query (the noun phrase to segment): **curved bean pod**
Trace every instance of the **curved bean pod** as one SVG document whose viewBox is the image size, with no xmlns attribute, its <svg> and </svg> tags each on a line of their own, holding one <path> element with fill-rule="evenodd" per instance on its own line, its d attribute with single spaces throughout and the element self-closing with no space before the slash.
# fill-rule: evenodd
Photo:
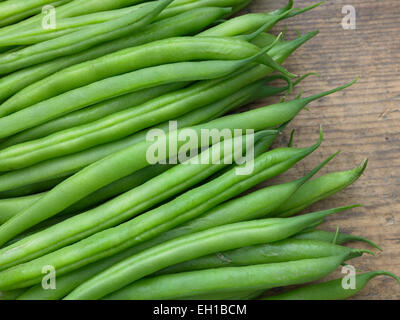
<svg viewBox="0 0 400 320">
<path fill-rule="evenodd" d="M 322 4 L 322 2 L 318 3 L 302 9 L 292 9 L 293 5 L 293 1 L 289 0 L 288 5 L 283 8 L 267 13 L 252 13 L 235 17 L 224 22 L 200 33 L 199 35 L 206 36 L 211 36 L 209 35 L 218 36 L 235 36 L 241 34 L 246 34 L 254 31 L 265 25 L 268 21 L 276 19 L 276 17 L 281 15 L 290 10 L 290 14 L 284 16 L 280 19 L 289 18 L 294 16 L 308 11 Z M 266 26 L 265 30 L 263 31 L 268 32 L 273 26 L 273 24 Z"/>
<path fill-rule="evenodd" d="M 5 300 L 15 300 L 22 294 L 27 290 L 23 288 L 24 289 L 11 290 L 13 291 L 0 292 L 0 301 Z"/>
<path fill-rule="evenodd" d="M 343 300 L 351 297 L 359 293 L 372 278 L 383 275 L 391 277 L 397 281 L 400 286 L 400 279 L 392 273 L 385 271 L 374 271 L 356 275 L 355 282 L 356 280 L 356 289 L 350 288 L 344 289 L 342 285 L 342 279 L 337 279 L 308 286 L 299 288 L 277 295 L 264 298 L 261 300 Z"/>
<path fill-rule="evenodd" d="M 330 173 L 309 181 L 302 186 L 284 205 L 276 210 L 273 214 L 276 216 L 285 217 L 293 215 L 314 203 L 330 196 L 342 190 L 353 183 L 362 175 L 366 168 L 368 160 L 365 160 L 359 167 L 346 171 Z"/>
<path fill-rule="evenodd" d="M 297 239 L 316 240 L 328 242 L 333 243 L 342 244 L 347 242 L 351 242 L 358 241 L 363 242 L 381 251 L 383 250 L 376 244 L 370 240 L 363 237 L 353 235 L 339 232 L 329 232 L 321 230 L 312 230 L 304 232 L 295 235 L 293 238 Z"/>
<path fill-rule="evenodd" d="M 262 293 L 263 295 L 264 290 L 260 290 L 256 291 L 250 291 L 234 292 L 220 293 L 210 294 L 210 293 L 203 295 L 197 295 L 185 296 L 182 300 L 251 300 L 255 299 L 261 295 Z M 182 299 L 177 298 L 176 300 L 180 300 Z"/>
<path fill-rule="evenodd" d="M 198 1 L 193 1 L 189 3 L 182 4 L 168 7 L 154 19 L 157 21 L 171 17 L 184 12 L 198 8 L 205 7 L 234 7 L 239 6 L 244 4 L 248 4 L 247 0 L 196 0 Z M 170 3 L 173 4 L 174 2 Z"/>
<path fill-rule="evenodd" d="M 148 275 L 172 265 L 194 259 L 212 253 L 234 249 L 240 247 L 282 240 L 302 230 L 311 224 L 325 216 L 326 213 L 314 213 L 286 219 L 266 219 L 232 224 L 218 227 L 169 241 L 130 257 L 100 273 L 81 285 L 69 294 L 65 299 L 98 299 Z"/>
<path fill-rule="evenodd" d="M 1 199 L 0 202 L 0 224 L 1 224 L 8 220 L 19 212 L 29 207 L 30 206 L 39 199 L 43 195 L 39 194 L 37 195 L 32 195 L 15 199 L 11 198 L 12 199 Z"/>
<path fill-rule="evenodd" d="M 141 32 L 136 34 L 109 42 L 79 53 L 27 68 L 17 71 L 0 79 L 0 101 L 5 99 L 22 89 L 56 72 L 75 64 L 94 59 L 119 50 L 138 45 L 165 38 L 195 33 L 203 29 L 214 21 L 227 13 L 231 9 L 223 8 L 200 8 L 150 25 L 141 29 Z"/>
</svg>

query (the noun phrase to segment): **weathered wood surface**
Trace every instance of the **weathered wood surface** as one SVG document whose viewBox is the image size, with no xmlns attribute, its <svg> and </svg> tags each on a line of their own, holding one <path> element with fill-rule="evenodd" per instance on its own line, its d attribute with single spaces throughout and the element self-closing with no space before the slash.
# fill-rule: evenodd
<svg viewBox="0 0 400 320">
<path fill-rule="evenodd" d="M 365 256 L 351 261 L 359 269 L 364 271 L 385 269 L 400 275 L 400 37 L 400 6 L 398 0 L 377 1 L 373 0 L 329 0 L 323 5 L 310 12 L 282 22 L 273 31 L 276 35 L 284 26 L 288 26 L 287 39 L 295 38 L 297 29 L 301 34 L 318 29 L 320 34 L 296 52 L 284 65 L 291 71 L 297 74 L 304 74 L 310 72 L 318 72 L 322 76 L 309 78 L 301 86 L 306 95 L 329 89 L 345 83 L 360 75 L 360 81 L 351 88 L 322 99 L 310 105 L 310 111 L 303 111 L 283 134 L 277 145 L 286 145 L 292 127 L 296 129 L 294 143 L 298 146 L 307 146 L 317 141 L 320 123 L 323 127 L 326 138 L 319 150 L 285 175 L 273 181 L 278 182 L 301 176 L 329 155 L 340 149 L 342 153 L 332 161 L 323 172 L 349 169 L 360 164 L 365 158 L 369 158 L 368 167 L 361 179 L 341 193 L 312 206 L 311 210 L 316 210 L 349 204 L 362 203 L 366 206 L 330 217 L 324 225 L 324 229 L 334 231 L 338 226 L 341 231 L 367 237 L 378 243 L 385 250 L 374 257 Z M 392 279 L 380 277 L 371 282 L 355 299 L 400 299 L 400 289 L 397 283 Z M 244 12 L 261 12 L 282 7 L 286 4 L 286 0 L 256 0 Z M 341 23 L 343 17 L 342 10 L 343 5 L 353 5 L 357 10 L 356 30 L 344 30 Z M 312 5 L 315 1 L 297 1 L 294 5 L 301 7 Z"/>
</svg>

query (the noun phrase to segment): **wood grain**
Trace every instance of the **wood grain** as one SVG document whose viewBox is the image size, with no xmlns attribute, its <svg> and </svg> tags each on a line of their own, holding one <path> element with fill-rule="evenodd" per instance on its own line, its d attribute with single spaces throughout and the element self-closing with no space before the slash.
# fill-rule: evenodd
<svg viewBox="0 0 400 320">
<path fill-rule="evenodd" d="M 365 158 L 370 158 L 366 172 L 356 183 L 340 193 L 310 207 L 312 211 L 361 202 L 365 206 L 329 218 L 322 228 L 333 231 L 338 227 L 341 231 L 364 236 L 376 242 L 384 249 L 374 257 L 365 256 L 351 261 L 360 270 L 365 271 L 385 269 L 400 275 L 400 43 L 399 39 L 400 25 L 400 8 L 398 0 L 377 1 L 373 0 L 331 0 L 312 11 L 282 22 L 272 31 L 276 34 L 287 26 L 287 39 L 296 37 L 296 29 L 302 34 L 316 29 L 320 31 L 319 35 L 301 48 L 291 56 L 285 65 L 290 71 L 300 75 L 310 72 L 318 72 L 322 76 L 309 78 L 300 86 L 307 95 L 336 87 L 360 76 L 358 83 L 345 91 L 324 98 L 310 105 L 310 111 L 302 111 L 286 131 L 279 139 L 277 145 L 286 145 L 291 128 L 296 128 L 295 146 L 308 146 L 317 140 L 320 123 L 323 127 L 325 135 L 324 143 L 319 150 L 285 175 L 272 181 L 274 183 L 285 181 L 303 175 L 326 157 L 340 149 L 342 152 L 322 172 L 345 170 L 359 165 Z M 380 277 L 372 281 L 355 299 L 400 299 L 400 289 L 397 283 L 392 279 Z M 255 0 L 244 12 L 262 12 L 282 7 L 288 2 L 284 0 Z M 341 23 L 343 17 L 342 10 L 343 5 L 353 5 L 357 10 L 356 30 L 344 30 Z M 295 1 L 296 7 L 304 7 L 315 3 L 315 1 Z M 254 106 L 265 105 L 269 100 Z M 361 243 L 356 246 L 364 247 Z"/>
</svg>

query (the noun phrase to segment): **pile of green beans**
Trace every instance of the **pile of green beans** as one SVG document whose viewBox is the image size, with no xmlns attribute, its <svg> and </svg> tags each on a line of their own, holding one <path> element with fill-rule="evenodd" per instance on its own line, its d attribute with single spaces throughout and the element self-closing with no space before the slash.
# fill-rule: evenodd
<svg viewBox="0 0 400 320">
<path fill-rule="evenodd" d="M 291 169 L 320 147 L 323 139 L 322 128 L 317 143 L 307 147 L 293 147 L 293 130 L 287 147 L 275 146 L 277 139 L 297 115 L 311 103 L 352 86 L 358 80 L 306 97 L 288 97 L 310 75 L 288 70 L 283 64 L 297 49 L 317 35 L 317 30 L 287 41 L 283 33 L 276 36 L 267 33 L 281 21 L 308 12 L 323 3 L 316 3 L 304 8 L 295 8 L 292 0 L 276 11 L 233 15 L 250 4 L 250 0 L 0 0 L 0 179 L 0 300 L 72 300 L 97 299 L 158 300 L 163 299 L 204 300 L 282 300 L 347 299 L 359 293 L 371 279 L 384 274 L 400 282 L 396 275 L 385 270 L 356 274 L 357 287 L 345 291 L 341 279 L 310 284 L 329 275 L 351 259 L 375 252 L 343 245 L 360 242 L 382 251 L 375 242 L 362 236 L 321 230 L 326 217 L 348 210 L 358 210 L 359 203 L 298 215 L 313 204 L 342 191 L 357 181 L 366 170 L 368 159 L 352 169 L 327 173 L 314 177 L 340 153 L 331 154 L 303 176 L 282 183 L 256 187 Z M 56 272 L 56 288 L 48 290 L 43 287 L 43 266 L 52 266 Z M 42 26 L 46 7 L 56 10 L 57 18 L 54 28 L 47 29 Z M 260 99 L 270 99 L 277 95 L 279 103 L 262 101 L 262 107 L 237 110 Z M 297 285 L 275 296 L 266 290 Z M 156 149 L 157 143 L 164 149 L 154 152 L 155 161 L 150 161 L 149 154 Z"/>
<path fill-rule="evenodd" d="M 62 211 L 91 193 L 109 184 L 149 165 L 146 156 L 146 152 L 153 142 L 143 141 L 114 153 L 92 164 L 59 184 L 43 197 L 26 210 L 9 220 L 4 224 L 0 226 L 0 244 L 3 244 L 21 232 L 48 218 Z M 303 100 L 294 100 L 288 104 L 287 112 L 283 113 L 280 104 L 273 107 L 266 107 L 253 110 L 244 113 L 227 116 L 196 126 L 189 128 L 198 134 L 203 130 L 220 129 L 227 129 L 231 130 L 238 129 L 246 130 L 247 129 L 260 130 L 268 128 L 274 125 L 281 124 L 290 120 L 302 109 L 309 100 L 307 98 Z M 166 153 L 171 157 L 177 154 L 170 153 L 169 146 L 169 133 L 167 137 Z M 177 144 L 178 149 L 185 143 L 180 140 Z M 197 141 L 202 144 L 208 144 L 212 141 Z M 178 130 L 178 134 L 184 130 L 188 128 Z M 271 116 L 276 115 L 278 119 Z M 30 217 L 28 221 L 25 217 Z"/>
</svg>

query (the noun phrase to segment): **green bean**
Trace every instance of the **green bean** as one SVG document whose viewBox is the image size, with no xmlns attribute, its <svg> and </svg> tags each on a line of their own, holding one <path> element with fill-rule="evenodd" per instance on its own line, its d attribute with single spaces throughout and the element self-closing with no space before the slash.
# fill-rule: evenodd
<svg viewBox="0 0 400 320">
<path fill-rule="evenodd" d="M 16 199 L 10 198 L 12 199 L 4 199 L 0 200 L 0 224 L 1 224 L 8 220 L 19 212 L 27 208 L 40 198 L 43 195 L 40 194 L 36 195 L 32 195 Z"/>
<path fill-rule="evenodd" d="M 82 27 L 93 24 L 96 24 L 108 21 L 122 16 L 127 13 L 132 11 L 132 7 L 124 8 L 102 12 L 98 12 L 76 17 L 58 19 L 54 29 L 45 29 L 41 26 L 37 25 L 25 30 L 21 30 L 20 32 L 13 32 L 12 35 L 5 35 L 0 37 L 0 43 L 2 46 L 7 45 L 24 45 L 33 44 L 55 38 L 78 30 L 82 30 Z M 138 6 L 135 6 L 136 9 Z"/>
<path fill-rule="evenodd" d="M 9 198 L 22 197 L 28 196 L 39 193 L 42 193 L 49 190 L 67 178 L 70 174 L 69 175 L 65 175 L 61 177 L 57 177 L 49 179 L 41 179 L 41 182 L 24 185 L 23 183 L 19 184 L 20 186 L 14 189 L 5 191 L 0 193 L 0 199 L 5 199 Z"/>
<path fill-rule="evenodd" d="M 53 98 L 49 99 L 0 119 L 0 137 L 5 137 L 30 128 L 67 113 L 81 109 L 95 103 L 124 94 L 159 85 L 180 81 L 187 81 L 211 79 L 221 77 L 233 72 L 243 66 L 252 62 L 265 52 L 261 52 L 249 58 L 238 60 L 215 60 L 195 62 L 181 62 L 145 68 L 121 75 L 105 79 L 91 84 L 84 87 L 72 90 Z M 59 107 L 51 108 L 55 103 Z M 23 117 L 24 123 L 20 123 Z"/>
<path fill-rule="evenodd" d="M 150 25 L 142 29 L 140 33 L 119 39 L 97 46 L 83 52 L 65 57 L 60 58 L 35 66 L 29 67 L 6 76 L 0 79 L 0 101 L 12 95 L 25 87 L 69 66 L 93 59 L 97 58 L 115 51 L 165 38 L 195 33 L 201 30 L 220 17 L 230 11 L 230 9 L 222 8 L 199 8 L 182 14 Z"/>
<path fill-rule="evenodd" d="M 282 217 L 287 217 L 299 212 L 305 208 L 318 201 L 328 197 L 342 190 L 350 185 L 360 177 L 365 170 L 368 162 L 366 159 L 360 166 L 354 169 L 346 171 L 330 173 L 309 181 L 302 186 L 285 204 L 274 212 L 274 215 Z"/>
<path fill-rule="evenodd" d="M 199 60 L 233 60 L 246 58 L 257 53 L 259 49 L 254 45 L 238 39 L 215 37 L 181 37 L 166 39 L 119 51 L 88 62 L 79 64 L 63 70 L 36 83 L 22 90 L 1 105 L 1 115 L 5 116 L 45 100 L 74 89 L 111 77 L 134 71 L 143 68 L 169 63 Z M 264 63 L 288 76 L 292 75 L 273 60 L 266 56 L 261 58 Z"/>
<path fill-rule="evenodd" d="M 290 0 L 287 6 L 278 10 L 272 12 L 266 13 L 254 13 L 238 16 L 216 26 L 202 32 L 198 35 L 207 36 L 211 35 L 216 36 L 234 36 L 240 34 L 245 34 L 253 31 L 259 28 L 265 24 L 269 19 L 276 19 L 277 16 L 281 16 L 285 11 L 292 10 L 288 15 L 281 17 L 284 18 L 288 18 L 310 10 L 321 4 L 321 2 L 303 9 L 297 9 L 291 10 L 293 6 L 293 2 L 294 1 Z M 266 32 L 270 30 L 273 27 L 273 23 L 264 30 Z"/>
<path fill-rule="evenodd" d="M 14 46 L 8 46 L 6 47 L 0 47 L 0 53 L 11 52 L 9 51 L 16 50 L 14 49 L 18 47 Z"/>
<path fill-rule="evenodd" d="M 373 271 L 370 272 L 359 274 L 355 277 L 356 288 L 344 288 L 342 284 L 343 279 L 337 279 L 307 286 L 299 288 L 273 296 L 264 298 L 261 300 L 343 300 L 351 297 L 359 293 L 366 285 L 370 280 L 378 276 L 384 275 L 394 278 L 400 285 L 400 279 L 392 273 L 385 271 Z"/>
<path fill-rule="evenodd" d="M 171 266 L 153 274 L 156 276 L 163 274 L 168 274 L 207 269 L 227 267 L 231 267 L 246 266 L 258 264 L 274 263 L 319 258 L 337 255 L 359 256 L 364 252 L 361 250 L 353 249 L 325 242 L 312 240 L 301 240 L 287 239 L 269 244 L 263 244 L 254 246 L 246 247 L 224 252 L 220 252 L 195 259 Z"/>
<path fill-rule="evenodd" d="M 69 55 L 83 51 L 101 43 L 113 40 L 129 34 L 136 31 L 150 23 L 172 0 L 160 0 L 151 2 L 139 9 L 133 9 L 130 13 L 116 19 L 95 25 L 88 26 L 81 30 L 53 39 L 27 47 L 8 55 L 7 54 L 0 56 L 0 74 L 7 74 L 14 71 L 60 57 Z"/>
<path fill-rule="evenodd" d="M 381 251 L 383 250 L 376 244 L 370 240 L 363 237 L 357 236 L 339 232 L 329 232 L 321 230 L 310 230 L 298 234 L 294 236 L 295 239 L 316 240 L 334 243 L 338 244 L 342 244 L 347 242 L 351 242 L 358 241 L 366 243 L 375 248 Z"/>
<path fill-rule="evenodd" d="M 156 21 L 171 17 L 186 11 L 192 10 L 196 8 L 205 7 L 234 7 L 242 4 L 247 2 L 244 0 L 198 0 L 192 2 L 171 7 L 171 5 L 167 8 L 155 18 Z"/>
<path fill-rule="evenodd" d="M 35 15 L 41 12 L 42 12 L 42 6 L 38 6 L 40 7 L 35 7 L 31 9 L 22 11 L 22 12 L 15 14 L 12 15 L 6 18 L 0 20 L 0 27 L 3 27 L 11 25 L 16 23 L 27 18 Z M 54 7 L 58 7 L 72 1 L 73 0 L 60 0 L 56 1 L 52 1 L 48 4 Z"/>
<path fill-rule="evenodd" d="M 7 39 L 1 39 L 0 37 L 0 42 L 6 45 L 13 43 L 14 43 L 14 46 L 21 46 L 17 49 L 14 51 L 17 51 L 23 48 L 22 46 L 27 46 L 50 40 L 75 32 L 81 31 L 85 28 L 83 27 L 78 27 L 74 28 L 66 29 L 55 31 L 50 32 L 52 33 L 47 33 L 29 36 L 27 36 L 20 38 L 14 37 L 16 38 L 11 38 L 11 40 Z M 50 30 L 45 30 L 48 31 L 52 31 Z M 76 18 L 72 18 L 70 19 L 74 19 Z"/>
<path fill-rule="evenodd" d="M 123 139 L 65 157 L 43 162 L 31 167 L 7 173 L 1 176 L 0 183 L 1 196 L 16 192 L 6 190 L 12 190 L 16 188 L 34 183 L 39 187 L 42 187 L 43 181 L 47 181 L 53 177 L 67 177 L 88 165 L 109 155 L 146 139 L 146 135 L 149 129 Z M 266 86 L 260 89 L 260 82 L 253 84 L 246 88 L 241 89 L 231 96 L 200 109 L 193 111 L 182 116 L 177 119 L 177 124 L 181 127 L 186 127 L 209 121 L 221 115 L 246 102 L 257 98 L 261 95 L 262 97 L 271 95 L 282 90 Z M 169 121 L 157 126 L 158 128 L 169 132 Z M 51 185 L 54 186 L 61 181 L 55 181 L 58 183 Z M 253 92 L 258 88 L 258 93 Z"/>
<path fill-rule="evenodd" d="M 305 215 L 292 218 L 271 220 L 267 219 L 238 223 L 222 226 L 175 239 L 154 247 L 132 256 L 118 263 L 88 280 L 66 296 L 66 299 L 98 299 L 150 274 L 175 264 L 183 262 L 216 252 L 229 250 L 245 246 L 267 243 L 282 240 L 300 231 L 312 223 L 324 217 L 328 213 L 324 212 Z"/>
<path fill-rule="evenodd" d="M 27 261 L 91 235 L 97 232 L 116 225 L 126 220 L 191 187 L 213 174 L 226 165 L 222 164 L 217 165 L 210 163 L 204 164 L 190 163 L 181 164 L 138 186 L 130 191 L 98 207 L 37 233 L 1 250 L 0 269 L 4 269 L 19 263 Z M 221 153 L 221 143 L 202 153 L 199 158 L 209 154 L 227 158 L 237 156 L 238 151 Z M 235 143 L 242 142 L 243 138 L 237 137 Z M 246 179 L 242 176 L 236 180 Z M 183 200 L 177 200 L 178 204 Z M 262 138 L 257 135 L 257 139 Z M 208 196 L 212 197 L 211 192 Z"/>
<path fill-rule="evenodd" d="M 177 299 L 196 294 L 211 294 L 245 290 L 257 290 L 305 283 L 317 280 L 329 274 L 337 268 L 344 260 L 346 256 L 341 255 L 321 258 L 285 262 L 241 267 L 229 267 L 218 269 L 212 269 L 197 271 L 191 271 L 182 273 L 165 275 L 143 279 L 105 297 L 105 299 L 112 300 L 117 299 L 138 300 L 147 299 L 151 300 L 156 299 Z"/>
</svg>

